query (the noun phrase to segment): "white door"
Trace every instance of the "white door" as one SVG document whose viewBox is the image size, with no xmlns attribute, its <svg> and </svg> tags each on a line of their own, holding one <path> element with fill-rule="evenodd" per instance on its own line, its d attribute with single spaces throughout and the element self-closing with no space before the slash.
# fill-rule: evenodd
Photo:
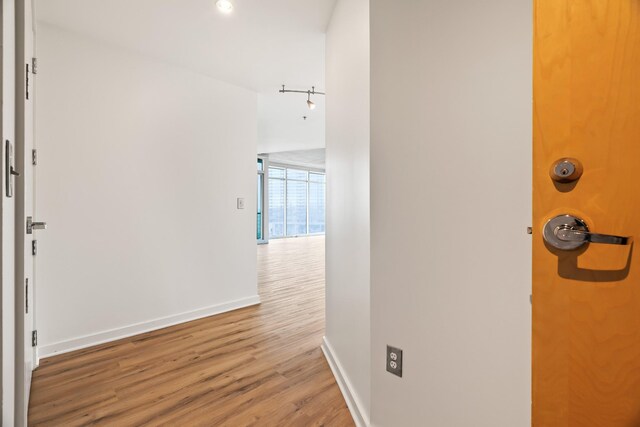
<svg viewBox="0 0 640 427">
<path fill-rule="evenodd" d="M 2 53 L 2 83 L 1 87 L 2 109 L 1 131 L 2 153 L 2 257 L 1 267 L 2 277 L 2 291 L 1 295 L 2 307 L 1 329 L 2 333 L 2 416 L 0 424 L 4 426 L 14 426 L 15 417 L 15 401 L 14 397 L 15 389 L 15 248 L 15 198 L 7 193 L 7 182 L 10 178 L 6 160 L 6 144 L 15 145 L 15 27 L 14 0 L 2 0 L 2 41 L 1 45 Z"/>
<path fill-rule="evenodd" d="M 16 168 L 21 175 L 16 181 L 16 342 L 16 426 L 26 425 L 32 373 L 35 362 L 34 352 L 35 344 L 34 305 L 35 286 L 34 269 L 34 242 L 37 238 L 38 229 L 43 229 L 43 224 L 39 223 L 34 211 L 33 115 L 34 95 L 34 42 L 32 6 L 31 0 L 17 0 L 16 5 L 16 70 L 17 74 L 16 113 Z"/>
</svg>

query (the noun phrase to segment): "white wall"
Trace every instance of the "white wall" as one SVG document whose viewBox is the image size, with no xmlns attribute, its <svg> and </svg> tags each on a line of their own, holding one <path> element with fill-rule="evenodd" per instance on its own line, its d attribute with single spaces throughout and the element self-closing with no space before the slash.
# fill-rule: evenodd
<svg viewBox="0 0 640 427">
<path fill-rule="evenodd" d="M 530 238 L 525 231 L 531 216 L 531 57 L 532 20 L 531 3 L 506 0 L 418 1 L 394 2 L 371 0 L 371 210 L 372 424 L 379 426 L 492 426 L 521 426 L 530 425 Z M 385 344 L 404 349 L 404 375 L 402 379 L 385 372 Z"/>
<path fill-rule="evenodd" d="M 255 93 L 201 75 L 42 24 L 38 27 L 37 126 L 38 163 L 37 170 L 37 217 L 49 223 L 49 229 L 38 234 L 37 278 L 38 294 L 37 322 L 42 356 L 255 302 L 257 297 L 255 229 L 256 213 L 256 152 L 257 102 Z M 236 197 L 246 197 L 246 210 L 236 210 Z"/>
<path fill-rule="evenodd" d="M 369 0 L 338 0 L 327 33 L 326 75 L 327 85 L 326 109 L 327 113 L 326 154 L 327 187 L 326 284 L 326 333 L 325 352 L 328 348 L 353 398 L 352 406 L 356 406 L 363 423 L 367 423 L 370 405 L 370 311 L 369 286 L 370 278 L 369 235 L 370 231 L 369 210 L 369 28 Z"/>
</svg>

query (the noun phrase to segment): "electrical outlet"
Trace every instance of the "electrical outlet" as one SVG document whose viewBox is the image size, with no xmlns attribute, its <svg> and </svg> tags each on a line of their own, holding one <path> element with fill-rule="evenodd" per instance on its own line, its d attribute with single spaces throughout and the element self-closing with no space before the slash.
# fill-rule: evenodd
<svg viewBox="0 0 640 427">
<path fill-rule="evenodd" d="M 237 209 L 245 209 L 245 199 L 243 198 L 237 198 Z"/>
<path fill-rule="evenodd" d="M 402 350 L 391 346 L 387 345 L 387 353 L 386 370 L 391 373 L 399 377 L 402 377 L 402 365 L 403 359 Z"/>
</svg>

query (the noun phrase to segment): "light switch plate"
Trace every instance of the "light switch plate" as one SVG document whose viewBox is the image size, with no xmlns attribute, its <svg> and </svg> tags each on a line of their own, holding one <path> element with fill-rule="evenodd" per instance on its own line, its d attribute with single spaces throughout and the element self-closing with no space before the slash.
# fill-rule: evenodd
<svg viewBox="0 0 640 427">
<path fill-rule="evenodd" d="M 243 198 L 237 198 L 237 209 L 245 209 L 245 199 Z"/>
</svg>

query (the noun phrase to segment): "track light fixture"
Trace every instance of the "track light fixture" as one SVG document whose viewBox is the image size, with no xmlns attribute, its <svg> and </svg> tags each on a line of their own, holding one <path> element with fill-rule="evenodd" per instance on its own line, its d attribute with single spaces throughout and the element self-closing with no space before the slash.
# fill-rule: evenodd
<svg viewBox="0 0 640 427">
<path fill-rule="evenodd" d="M 312 110 L 316 108 L 315 102 L 314 104 L 310 99 L 310 93 L 309 91 L 308 96 L 307 105 L 310 110 Z"/>
<path fill-rule="evenodd" d="M 315 87 L 313 85 L 311 89 L 312 90 L 295 90 L 285 89 L 285 85 L 282 85 L 282 89 L 279 90 L 280 93 L 306 93 L 308 96 L 307 103 L 308 109 L 312 110 L 316 108 L 316 104 L 312 101 L 311 100 L 311 95 L 325 95 L 325 93 L 323 92 L 319 92 L 315 91 Z"/>
</svg>

